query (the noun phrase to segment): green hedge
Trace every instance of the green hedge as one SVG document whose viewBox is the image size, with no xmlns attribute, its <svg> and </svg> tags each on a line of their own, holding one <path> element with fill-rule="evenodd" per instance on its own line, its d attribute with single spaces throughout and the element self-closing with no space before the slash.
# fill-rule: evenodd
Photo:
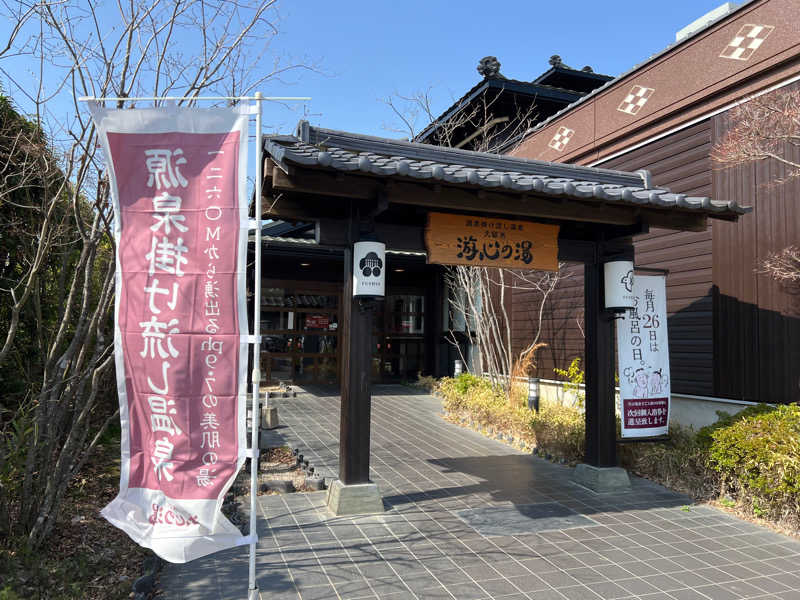
<svg viewBox="0 0 800 600">
<path fill-rule="evenodd" d="M 638 474 L 699 499 L 709 499 L 727 495 L 757 516 L 767 517 L 791 527 L 800 525 L 800 408 L 797 404 L 775 407 L 760 403 L 733 415 L 720 412 L 718 421 L 697 431 L 671 423 L 669 440 L 661 443 L 619 445 L 620 464 Z M 576 407 L 541 401 L 539 413 L 531 411 L 518 400 L 508 400 L 502 390 L 485 379 L 469 374 L 463 374 L 456 378 L 444 378 L 437 383 L 434 392 L 442 398 L 445 411 L 455 420 L 468 420 L 481 428 L 490 428 L 509 434 L 540 451 L 571 462 L 582 461 L 585 444 L 585 417 Z"/>
<path fill-rule="evenodd" d="M 708 446 L 692 428 L 671 423 L 669 427 L 669 439 L 663 442 L 653 443 L 628 443 L 618 445 L 618 455 L 621 465 L 636 474 L 642 476 L 697 499 L 706 500 L 716 497 L 720 489 L 720 475 L 709 467 Z"/>
<path fill-rule="evenodd" d="M 572 406 L 558 404 L 542 400 L 538 412 L 532 412 L 529 421 L 534 434 L 536 446 L 540 449 L 558 458 L 562 458 L 570 462 L 577 462 L 582 461 L 585 453 L 585 421 L 584 414 L 578 409 Z"/>
<path fill-rule="evenodd" d="M 775 407 L 766 407 L 757 412 L 744 415 L 727 426 L 718 428 L 711 433 L 712 440 L 709 451 L 710 466 L 721 474 L 725 491 L 751 501 L 755 514 L 781 517 L 800 514 L 800 406 L 794 404 Z"/>
<path fill-rule="evenodd" d="M 434 392 L 442 398 L 445 411 L 453 418 L 467 418 L 480 427 L 493 428 L 508 434 L 532 447 L 536 447 L 542 452 L 570 461 L 577 461 L 583 457 L 585 442 L 585 429 L 583 413 L 575 408 L 541 400 L 539 413 L 532 411 L 518 397 L 508 400 L 501 388 L 493 385 L 486 379 L 466 373 L 454 378 L 444 378 L 439 381 Z"/>
</svg>

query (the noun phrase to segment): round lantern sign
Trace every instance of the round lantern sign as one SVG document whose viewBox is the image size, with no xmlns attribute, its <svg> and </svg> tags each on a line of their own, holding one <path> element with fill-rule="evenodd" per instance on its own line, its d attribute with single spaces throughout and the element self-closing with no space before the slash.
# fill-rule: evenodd
<svg viewBox="0 0 800 600">
<path fill-rule="evenodd" d="M 384 297 L 385 293 L 385 243 L 373 241 L 362 241 L 354 243 L 353 256 L 353 296 L 368 298 Z"/>
<path fill-rule="evenodd" d="M 617 312 L 622 312 L 635 306 L 635 296 L 633 292 L 634 272 L 634 265 L 632 261 L 612 261 L 604 264 L 605 309 Z"/>
</svg>

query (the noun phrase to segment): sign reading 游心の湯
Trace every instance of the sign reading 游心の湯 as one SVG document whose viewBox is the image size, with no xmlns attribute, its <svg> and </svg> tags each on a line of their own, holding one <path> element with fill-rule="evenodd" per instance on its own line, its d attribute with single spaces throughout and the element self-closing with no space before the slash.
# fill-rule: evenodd
<svg viewBox="0 0 800 600">
<path fill-rule="evenodd" d="M 558 240 L 559 226 L 532 222 L 442 213 L 429 213 L 425 239 L 429 263 L 452 265 L 463 265 L 558 271 Z"/>
</svg>

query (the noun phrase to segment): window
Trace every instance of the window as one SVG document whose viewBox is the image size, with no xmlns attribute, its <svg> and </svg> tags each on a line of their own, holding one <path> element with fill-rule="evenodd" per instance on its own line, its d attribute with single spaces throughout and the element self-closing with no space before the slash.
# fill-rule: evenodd
<svg viewBox="0 0 800 600">
<path fill-rule="evenodd" d="M 261 368 L 266 382 L 292 381 L 299 383 L 336 383 L 338 379 L 338 357 L 339 289 L 333 285 L 293 282 L 281 282 L 285 285 L 269 286 L 262 288 L 261 316 L 262 350 Z"/>
</svg>

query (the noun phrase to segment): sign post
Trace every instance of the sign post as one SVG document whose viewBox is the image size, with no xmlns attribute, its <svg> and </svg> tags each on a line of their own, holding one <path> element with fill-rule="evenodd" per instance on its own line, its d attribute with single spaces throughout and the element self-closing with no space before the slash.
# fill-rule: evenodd
<svg viewBox="0 0 800 600">
<path fill-rule="evenodd" d="M 254 337 L 252 365 L 252 393 L 251 432 L 250 516 L 249 531 L 250 544 L 249 551 L 249 600 L 258 600 L 259 594 L 256 578 L 256 548 L 258 540 L 257 527 L 257 502 L 259 451 L 260 399 L 260 352 L 261 280 L 261 232 L 263 161 L 261 154 L 262 128 L 262 93 L 256 92 L 255 96 L 256 110 L 256 167 L 255 192 L 255 211 L 256 225 L 254 238 L 255 242 L 254 287 L 254 323 L 253 327 Z"/>
</svg>

